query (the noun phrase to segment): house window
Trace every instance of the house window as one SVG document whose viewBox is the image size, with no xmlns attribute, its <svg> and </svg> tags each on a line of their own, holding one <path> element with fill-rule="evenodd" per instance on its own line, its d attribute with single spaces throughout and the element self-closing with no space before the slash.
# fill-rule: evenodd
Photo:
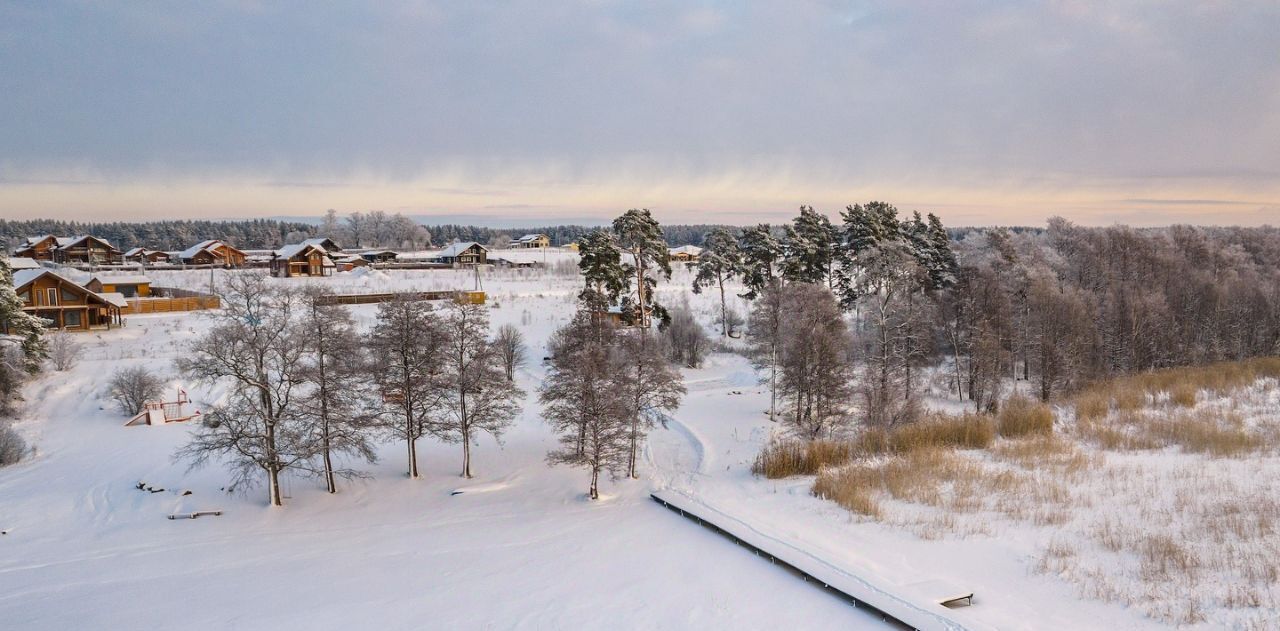
<svg viewBox="0 0 1280 631">
<path fill-rule="evenodd" d="M 46 295 L 47 305 L 51 306 L 59 304 L 57 299 L 58 293 L 56 288 L 47 288 Z"/>
<path fill-rule="evenodd" d="M 82 324 L 81 318 L 82 314 L 80 311 L 73 311 L 64 311 L 64 326 L 70 328 L 79 328 Z"/>
<path fill-rule="evenodd" d="M 63 288 L 61 292 L 62 301 L 67 302 L 75 302 L 78 300 L 79 296 L 75 293 L 69 289 Z"/>
<path fill-rule="evenodd" d="M 18 294 L 21 300 L 25 304 L 31 304 L 31 290 L 26 290 Z"/>
</svg>

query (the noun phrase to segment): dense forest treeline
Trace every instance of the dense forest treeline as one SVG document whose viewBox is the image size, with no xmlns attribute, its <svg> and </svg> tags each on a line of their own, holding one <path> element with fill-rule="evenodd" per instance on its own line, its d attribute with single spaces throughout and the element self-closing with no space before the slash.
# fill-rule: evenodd
<svg viewBox="0 0 1280 631">
<path fill-rule="evenodd" d="M 438 246 L 458 241 L 474 241 L 486 244 L 498 243 L 530 233 L 548 234 L 554 246 L 578 241 L 597 227 L 572 225 L 501 229 L 459 224 L 423 225 L 412 223 L 401 215 L 361 213 L 352 227 L 351 216 L 332 218 L 329 223 L 294 222 L 272 219 L 224 220 L 169 220 L 145 222 L 84 222 L 40 219 L 32 220 L 0 220 L 0 241 L 11 248 L 28 237 L 49 234 L 60 236 L 90 234 L 106 239 L 122 250 L 139 247 L 161 250 L 180 250 L 206 239 L 224 240 L 243 249 L 269 249 L 312 236 L 331 236 L 347 247 L 413 247 Z M 700 224 L 663 226 L 664 237 L 670 245 L 701 244 L 705 234 L 717 226 Z"/>
</svg>

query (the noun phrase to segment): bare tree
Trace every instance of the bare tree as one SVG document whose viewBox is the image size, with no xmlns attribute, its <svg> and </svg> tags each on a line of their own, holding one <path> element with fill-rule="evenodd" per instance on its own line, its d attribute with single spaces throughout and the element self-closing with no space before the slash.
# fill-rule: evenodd
<svg viewBox="0 0 1280 631">
<path fill-rule="evenodd" d="M 375 383 L 380 390 L 384 412 L 380 421 L 393 437 L 406 441 L 408 460 L 408 477 L 419 478 L 416 442 L 431 429 L 431 416 L 439 411 L 444 397 L 443 372 L 445 333 L 439 317 L 428 302 L 414 300 L 412 296 L 402 295 L 379 306 L 377 322 L 368 338 L 371 353 L 379 360 L 370 364 Z"/>
<path fill-rule="evenodd" d="M 118 370 L 112 377 L 108 383 L 108 394 L 116 404 L 121 413 L 128 417 L 142 412 L 145 402 L 157 400 L 161 397 L 164 383 L 159 377 L 144 367 L 138 366 Z"/>
<path fill-rule="evenodd" d="M 612 326 L 593 317 L 586 311 L 579 311 L 573 320 L 555 333 L 549 345 L 551 353 L 550 368 L 539 393 L 543 416 L 553 427 L 558 435 L 561 448 L 548 454 L 548 462 L 584 467 L 590 472 L 589 498 L 599 499 L 599 474 L 606 472 L 616 475 L 627 466 L 631 441 L 628 402 L 618 385 L 619 371 L 627 368 L 617 355 L 614 343 L 617 336 Z"/>
<path fill-rule="evenodd" d="M 649 430 L 660 422 L 665 426 L 666 415 L 678 408 L 682 397 L 686 392 L 679 373 L 666 361 L 660 346 L 644 335 L 630 334 L 619 336 L 617 347 L 618 358 L 625 366 L 616 370 L 618 388 L 625 398 L 628 415 L 628 434 L 629 450 L 627 468 L 627 476 L 636 479 L 639 449 Z"/>
<path fill-rule="evenodd" d="M 49 359 L 56 371 L 63 372 L 71 369 L 78 363 L 83 353 L 83 345 L 75 340 L 73 335 L 63 331 L 57 331 L 48 336 Z"/>
<path fill-rule="evenodd" d="M 230 274 L 221 293 L 223 309 L 211 313 L 216 323 L 205 335 L 195 340 L 176 366 L 189 378 L 211 382 L 227 382 L 230 388 L 226 401 L 212 408 L 187 445 L 180 449 L 176 456 L 190 460 L 193 466 L 202 466 L 215 457 L 224 457 L 234 466 L 235 478 L 232 487 L 253 486 L 258 471 L 266 474 L 270 505 L 282 506 L 280 475 L 291 467 L 305 468 L 313 455 L 308 424 L 297 399 L 297 387 L 302 381 L 302 358 L 305 346 L 297 320 L 298 293 L 268 286 L 264 276 L 256 274 Z"/>
<path fill-rule="evenodd" d="M 780 279 L 770 279 L 758 290 L 748 318 L 748 331 L 747 338 L 750 345 L 748 355 L 757 369 L 767 368 L 769 372 L 770 405 L 769 414 L 770 421 L 776 421 L 777 413 L 777 377 L 779 366 L 783 356 L 783 327 L 787 314 L 785 286 Z"/>
<path fill-rule="evenodd" d="M 315 450 L 321 462 L 320 471 L 329 493 L 336 493 L 336 477 L 355 477 L 358 473 L 350 468 L 335 468 L 332 454 L 351 454 L 370 462 L 376 461 L 371 433 L 376 415 L 369 411 L 369 393 L 361 374 L 365 365 L 362 346 L 356 333 L 354 323 L 346 307 L 329 302 L 322 291 L 312 291 L 308 293 L 302 324 L 307 353 L 301 374 L 312 388 L 299 401 L 313 423 L 313 439 L 317 444 Z"/>
<path fill-rule="evenodd" d="M 511 237 L 504 233 L 499 233 L 492 236 L 489 240 L 488 244 L 489 248 L 494 250 L 510 248 L 512 241 Z"/>
<path fill-rule="evenodd" d="M 26 442 L 18 432 L 12 428 L 8 421 L 0 419 L 0 467 L 17 463 L 26 455 L 28 448 Z"/>
<path fill-rule="evenodd" d="M 670 320 L 662 332 L 672 360 L 691 368 L 697 368 L 701 366 L 711 346 L 711 340 L 697 320 L 689 307 L 687 299 L 670 310 Z"/>
<path fill-rule="evenodd" d="M 853 376 L 851 350 L 852 342 L 834 295 L 824 287 L 807 283 L 791 283 L 784 288 L 785 320 L 780 332 L 779 395 L 789 405 L 784 420 L 795 433 L 807 439 L 827 438 L 835 434 L 850 421 L 849 405 L 853 396 Z"/>
<path fill-rule="evenodd" d="M 493 342 L 502 361 L 507 379 L 513 381 L 516 370 L 524 365 L 527 360 L 527 351 L 524 341 L 524 336 L 514 325 L 506 324 L 499 327 Z"/>
<path fill-rule="evenodd" d="M 504 373 L 498 349 L 489 341 L 487 308 L 482 305 L 458 302 L 450 305 L 445 319 L 444 366 L 443 382 L 445 386 L 444 407 L 435 431 L 443 439 L 450 442 L 460 442 L 463 447 L 462 477 L 472 478 L 471 447 L 478 432 L 485 432 L 498 439 L 520 410 L 519 401 L 525 395 Z"/>
</svg>

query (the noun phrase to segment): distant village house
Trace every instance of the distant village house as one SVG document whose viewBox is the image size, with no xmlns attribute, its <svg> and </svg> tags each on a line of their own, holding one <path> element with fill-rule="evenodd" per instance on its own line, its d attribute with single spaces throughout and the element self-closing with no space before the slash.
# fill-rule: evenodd
<svg viewBox="0 0 1280 631">
<path fill-rule="evenodd" d="M 285 246 L 275 252 L 271 262 L 271 272 L 273 276 L 282 277 L 291 277 L 308 276 L 312 277 L 332 275 L 336 269 L 336 264 L 323 246 L 310 242 L 303 242 L 296 244 Z"/>
<path fill-rule="evenodd" d="M 694 262 L 698 261 L 702 248 L 692 245 L 685 245 L 673 248 L 669 248 L 669 260 L 675 262 Z"/>
<path fill-rule="evenodd" d="M 447 247 L 434 258 L 437 262 L 454 265 L 468 265 L 487 264 L 488 249 L 476 242 L 458 242 Z"/>
<path fill-rule="evenodd" d="M 144 265 L 151 264 L 164 264 L 170 262 L 170 256 L 168 252 L 147 249 L 142 247 L 135 247 L 125 252 L 123 258 L 125 262 L 133 262 L 140 263 Z"/>
<path fill-rule="evenodd" d="M 244 267 L 246 260 L 246 253 L 220 240 L 206 240 L 191 247 L 177 254 L 177 258 L 185 265 L 207 265 L 234 268 Z"/>
<path fill-rule="evenodd" d="M 151 279 L 144 275 L 132 274 L 134 275 L 101 275 L 95 276 L 85 285 L 88 289 L 97 293 L 117 293 L 127 298 L 151 297 Z"/>
<path fill-rule="evenodd" d="M 49 235 L 28 238 L 15 250 L 14 256 L 71 265 L 78 264 L 99 265 L 120 263 L 123 258 L 122 253 L 106 240 L 87 235 L 72 237 L 57 237 Z"/>
<path fill-rule="evenodd" d="M 549 237 L 544 234 L 525 234 L 511 244 L 513 248 L 527 249 L 534 248 L 545 248 L 549 247 L 551 242 Z"/>
</svg>

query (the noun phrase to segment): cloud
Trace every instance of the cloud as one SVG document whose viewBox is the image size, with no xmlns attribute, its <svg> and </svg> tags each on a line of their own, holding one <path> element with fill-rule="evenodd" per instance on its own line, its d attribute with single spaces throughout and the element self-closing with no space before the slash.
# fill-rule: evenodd
<svg viewBox="0 0 1280 631">
<path fill-rule="evenodd" d="M 262 205 L 330 207 L 326 199 L 352 200 L 359 206 L 466 208 L 521 205 L 570 207 L 604 213 L 641 202 L 710 212 L 749 211 L 770 204 L 784 217 L 799 202 L 819 198 L 841 206 L 865 193 L 980 208 L 1045 207 L 1065 197 L 1138 201 L 1178 196 L 1189 200 L 1280 199 L 1280 58 L 1273 53 L 1280 12 L 1269 3 L 953 3 L 931 4 L 839 0 L 784 3 L 525 1 L 506 3 L 213 3 L 164 5 L 49 3 L 0 5 L 0 147 L 0 207 L 67 213 L 95 205 L 89 198 L 73 208 L 30 196 L 31 182 L 101 182 L 103 192 L 202 186 L 201 181 L 240 188 L 236 200 L 268 187 L 310 189 L 263 196 Z M 164 200 L 166 213 L 194 213 L 204 205 L 179 198 Z M 155 203 L 139 198 L 137 214 Z"/>
</svg>

